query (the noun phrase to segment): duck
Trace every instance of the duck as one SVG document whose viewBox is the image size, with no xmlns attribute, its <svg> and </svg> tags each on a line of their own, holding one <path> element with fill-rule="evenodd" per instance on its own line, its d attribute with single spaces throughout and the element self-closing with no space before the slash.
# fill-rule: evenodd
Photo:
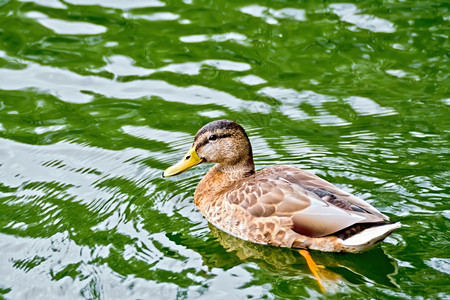
<svg viewBox="0 0 450 300">
<path fill-rule="evenodd" d="M 204 125 L 195 135 L 193 143 L 187 153 L 179 162 L 163 171 L 163 177 L 174 176 L 202 163 L 215 163 L 197 185 L 194 195 L 194 202 L 204 216 L 212 225 L 225 232 L 243 240 L 259 244 L 299 249 L 314 273 L 317 269 L 307 249 L 328 252 L 341 252 L 356 253 L 366 251 L 376 246 L 390 234 L 401 226 L 401 222 L 391 222 L 388 217 L 364 200 L 341 189 L 314 174 L 292 166 L 282 165 L 275 165 L 256 171 L 249 137 L 241 125 L 231 120 L 217 120 Z"/>
</svg>

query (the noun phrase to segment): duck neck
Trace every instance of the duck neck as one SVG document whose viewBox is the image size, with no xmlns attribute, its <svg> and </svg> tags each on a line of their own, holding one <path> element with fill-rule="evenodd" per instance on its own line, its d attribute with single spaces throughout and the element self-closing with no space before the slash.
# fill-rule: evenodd
<svg viewBox="0 0 450 300">
<path fill-rule="evenodd" d="M 255 173 L 255 165 L 254 165 L 252 148 L 249 140 L 247 136 L 244 131 L 244 138 L 242 142 L 237 145 L 235 149 L 239 154 L 234 157 L 219 163 L 217 167 L 219 171 L 226 173 L 232 178 L 238 180 L 251 175 Z M 234 152 L 231 149 L 230 152 Z"/>
<path fill-rule="evenodd" d="M 230 186 L 246 177 L 253 175 L 255 173 L 253 159 L 250 159 L 244 163 L 228 165 L 217 164 L 213 166 L 199 183 L 194 194 L 194 203 L 201 208 L 205 203 L 207 199 L 217 199 L 219 195 L 227 191 Z"/>
<path fill-rule="evenodd" d="M 236 163 L 232 164 L 217 164 L 217 170 L 227 174 L 232 178 L 236 178 L 236 180 L 238 180 L 251 175 L 255 173 L 255 168 L 252 156 L 250 156 L 246 158 L 241 160 Z"/>
</svg>

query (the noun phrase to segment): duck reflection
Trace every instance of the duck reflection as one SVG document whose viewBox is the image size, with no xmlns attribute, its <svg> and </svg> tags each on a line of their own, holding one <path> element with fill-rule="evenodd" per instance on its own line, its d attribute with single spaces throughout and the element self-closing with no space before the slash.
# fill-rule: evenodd
<svg viewBox="0 0 450 300">
<path fill-rule="evenodd" d="M 234 254 L 234 259 L 228 255 L 224 255 L 220 251 L 208 252 L 208 255 L 213 257 L 204 257 L 205 263 L 212 267 L 218 267 L 226 269 L 231 268 L 240 263 L 245 262 L 254 262 L 260 267 L 272 273 L 287 277 L 312 276 L 304 258 L 300 254 L 298 250 L 293 249 L 273 247 L 251 243 L 232 236 L 224 232 L 209 224 L 211 233 L 217 240 L 226 252 Z M 316 263 L 321 266 L 320 276 L 324 284 L 327 291 L 334 290 L 341 282 L 346 281 L 352 284 L 361 284 L 365 282 L 373 282 L 394 288 L 398 286 L 391 276 L 397 274 L 398 268 L 396 263 L 393 259 L 386 255 L 380 246 L 367 252 L 359 254 L 353 254 L 327 253 L 316 251 L 310 251 Z"/>
</svg>

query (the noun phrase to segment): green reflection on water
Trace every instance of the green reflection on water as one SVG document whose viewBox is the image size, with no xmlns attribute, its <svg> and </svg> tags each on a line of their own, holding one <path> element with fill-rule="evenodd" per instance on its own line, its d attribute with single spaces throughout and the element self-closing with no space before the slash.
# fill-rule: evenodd
<svg viewBox="0 0 450 300">
<path fill-rule="evenodd" d="M 247 244 L 210 227 L 191 202 L 195 186 L 209 166 L 200 167 L 169 181 L 161 179 L 161 171 L 179 159 L 189 147 L 198 128 L 216 118 L 227 118 L 240 122 L 250 134 L 258 169 L 273 164 L 290 164 L 308 170 L 360 196 L 404 225 L 376 249 L 356 256 L 313 252 L 316 260 L 341 277 L 331 298 L 446 298 L 449 272 L 448 240 L 449 150 L 448 33 L 448 8 L 445 2 L 408 1 L 336 3 L 311 1 L 258 3 L 237 1 L 197 1 L 161 2 L 154 0 L 135 2 L 37 0 L 33 1 L 0 1 L 0 295 L 9 299 L 48 298 L 50 294 L 68 298 L 130 298 L 191 299 L 320 297 L 320 292 L 297 251 Z"/>
</svg>

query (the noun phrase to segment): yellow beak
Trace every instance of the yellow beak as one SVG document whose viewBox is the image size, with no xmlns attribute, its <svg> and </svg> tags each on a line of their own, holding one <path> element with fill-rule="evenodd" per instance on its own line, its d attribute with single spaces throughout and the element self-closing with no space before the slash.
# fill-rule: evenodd
<svg viewBox="0 0 450 300">
<path fill-rule="evenodd" d="M 185 171 L 190 168 L 199 164 L 203 161 L 197 154 L 194 147 L 191 147 L 187 153 L 183 158 L 183 159 L 176 164 L 166 169 L 163 173 L 163 177 L 167 177 L 171 176 L 176 175 Z"/>
</svg>

